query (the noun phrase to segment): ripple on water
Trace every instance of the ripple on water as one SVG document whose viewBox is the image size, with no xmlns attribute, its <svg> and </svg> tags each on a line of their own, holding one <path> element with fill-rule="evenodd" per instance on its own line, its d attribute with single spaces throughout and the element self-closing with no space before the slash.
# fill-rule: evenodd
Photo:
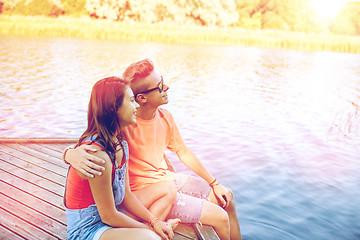
<svg viewBox="0 0 360 240">
<path fill-rule="evenodd" d="M 360 239 L 360 164 L 359 157 L 360 101 L 359 94 L 360 78 L 359 71 L 360 55 L 276 50 L 234 47 L 177 45 L 148 43 L 131 43 L 63 38 L 1 36 L 0 41 L 0 62 L 0 135 L 7 137 L 79 137 L 86 127 L 86 114 L 91 88 L 97 80 L 110 75 L 120 75 L 129 63 L 147 57 L 151 57 L 170 88 L 168 93 L 170 101 L 166 108 L 172 112 L 187 145 L 220 182 L 233 190 L 237 203 L 237 210 L 244 239 L 337 239 L 341 240 Z M 174 153 L 168 155 L 178 171 L 188 171 Z"/>
</svg>

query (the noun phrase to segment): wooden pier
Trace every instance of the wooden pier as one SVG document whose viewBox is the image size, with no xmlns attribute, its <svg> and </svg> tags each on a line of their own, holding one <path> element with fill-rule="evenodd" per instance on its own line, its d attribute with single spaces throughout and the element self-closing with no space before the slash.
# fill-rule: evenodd
<svg viewBox="0 0 360 240">
<path fill-rule="evenodd" d="M 68 146 L 73 144 L 77 141 L 73 139 L 7 139 L 2 138 L 0 144 L 0 239 L 10 239 L 14 240 L 21 239 L 38 239 L 42 240 L 49 239 L 66 239 L 66 219 L 65 208 L 63 202 L 63 196 L 68 166 L 62 160 L 62 152 Z M 199 239 L 215 240 L 219 239 L 213 229 L 208 226 L 192 225 L 180 224 L 175 231 L 175 240 Z"/>
</svg>

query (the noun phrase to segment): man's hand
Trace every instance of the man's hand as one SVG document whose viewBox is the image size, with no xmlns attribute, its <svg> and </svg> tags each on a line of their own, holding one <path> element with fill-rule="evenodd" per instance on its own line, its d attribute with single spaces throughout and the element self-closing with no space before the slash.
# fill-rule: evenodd
<svg viewBox="0 0 360 240">
<path fill-rule="evenodd" d="M 217 199 L 220 206 L 225 209 L 229 206 L 230 202 L 230 200 L 231 202 L 233 197 L 231 191 L 225 187 L 219 184 L 214 186 L 213 187 L 213 191 Z"/>
<path fill-rule="evenodd" d="M 87 178 L 94 178 L 96 174 L 97 175 L 101 175 L 105 168 L 99 165 L 100 164 L 104 164 L 105 162 L 104 160 L 90 153 L 94 152 L 93 153 L 97 151 L 97 149 L 96 149 L 90 145 L 85 144 L 80 146 L 75 149 L 69 149 L 67 152 L 65 157 L 66 161 L 70 163 L 72 167 L 73 167 Z"/>
</svg>

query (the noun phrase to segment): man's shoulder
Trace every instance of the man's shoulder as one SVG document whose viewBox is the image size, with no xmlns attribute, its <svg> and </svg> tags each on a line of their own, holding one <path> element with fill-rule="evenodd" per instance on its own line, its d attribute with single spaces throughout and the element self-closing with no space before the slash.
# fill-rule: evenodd
<svg viewBox="0 0 360 240">
<path fill-rule="evenodd" d="M 163 116 L 168 117 L 168 116 L 172 118 L 172 114 L 167 110 L 163 108 L 158 108 L 157 111 L 158 111 L 160 116 L 163 117 Z"/>
</svg>

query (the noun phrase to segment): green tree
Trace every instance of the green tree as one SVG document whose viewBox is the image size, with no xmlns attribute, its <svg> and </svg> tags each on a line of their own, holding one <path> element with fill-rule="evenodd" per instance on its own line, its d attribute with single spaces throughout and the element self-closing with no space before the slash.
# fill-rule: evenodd
<svg viewBox="0 0 360 240">
<path fill-rule="evenodd" d="M 191 19 L 195 22 L 201 25 L 208 26 L 228 26 L 237 22 L 238 18 L 238 14 L 236 11 L 236 6 L 234 0 L 179 0 L 175 1 L 176 5 L 182 9 L 185 9 L 185 16 Z"/>
<path fill-rule="evenodd" d="M 360 35 L 360 2 L 349 2 L 342 8 L 330 26 L 331 31 L 338 34 L 353 35 Z"/>
<path fill-rule="evenodd" d="M 259 18 L 261 22 L 260 29 L 275 29 L 299 31 L 310 31 L 313 23 L 309 5 L 310 0 L 289 0 L 285 1 L 281 0 L 236 0 L 236 8 L 239 14 L 239 20 L 237 26 L 248 28 L 258 28 Z"/>
<path fill-rule="evenodd" d="M 31 16 L 42 15 L 54 17 L 64 14 L 64 12 L 62 9 L 61 3 L 58 2 L 54 0 L 22 0 L 18 2 L 17 2 L 15 6 L 14 11 L 15 13 L 20 14 Z"/>
<path fill-rule="evenodd" d="M 85 6 L 86 4 L 86 0 L 61 0 L 61 1 L 65 14 L 69 15 L 73 15 L 77 16 L 83 14 L 87 14 Z"/>
<path fill-rule="evenodd" d="M 14 10 L 16 5 L 20 0 L 0 0 L 0 13 L 10 13 Z"/>
<path fill-rule="evenodd" d="M 249 29 L 262 29 L 262 14 L 267 10 L 263 9 L 264 4 L 264 0 L 235 0 L 236 9 L 238 13 L 239 17 L 237 22 L 233 25 Z"/>
<path fill-rule="evenodd" d="M 87 0 L 86 8 L 90 15 L 94 17 L 110 19 L 120 21 L 133 21 L 147 23 L 153 23 L 167 21 L 173 21 L 178 24 L 182 24 L 190 22 L 208 26 L 214 25 L 221 26 L 227 26 L 236 22 L 238 18 L 238 15 L 235 9 L 235 4 L 233 0 L 172 0 L 168 1 L 156 0 L 149 1 L 143 0 Z"/>
</svg>

